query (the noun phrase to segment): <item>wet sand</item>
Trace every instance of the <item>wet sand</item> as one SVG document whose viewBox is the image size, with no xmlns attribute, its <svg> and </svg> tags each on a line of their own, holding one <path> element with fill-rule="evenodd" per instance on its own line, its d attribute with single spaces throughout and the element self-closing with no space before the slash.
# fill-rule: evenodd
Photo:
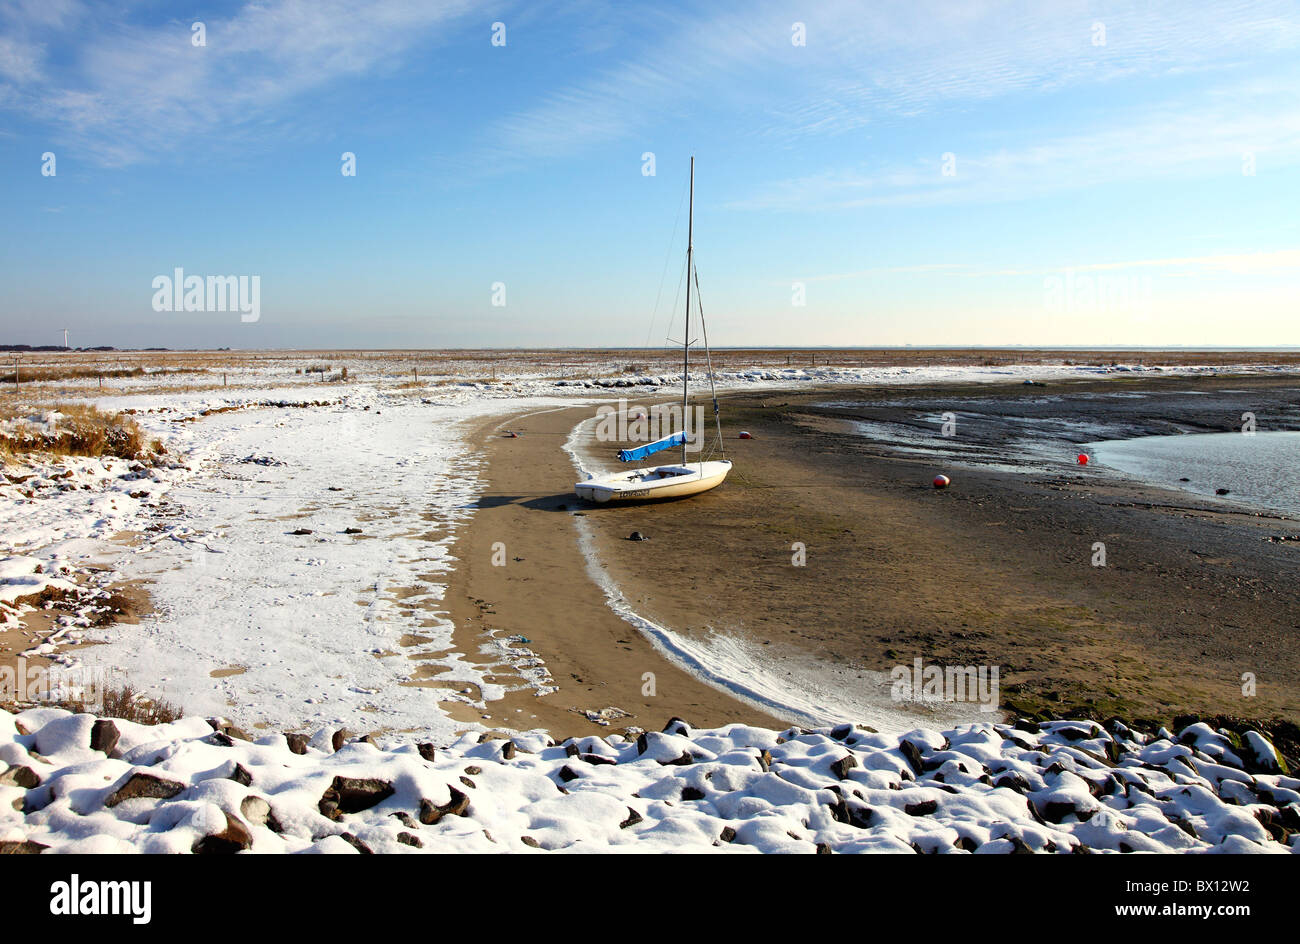
<svg viewBox="0 0 1300 944">
<path fill-rule="evenodd" d="M 1056 420 L 1104 424 L 1126 435 L 1229 428 L 1246 407 L 1283 425 L 1300 421 L 1294 379 L 1224 377 L 1087 381 L 1038 388 L 1007 384 L 737 394 L 724 397 L 725 443 L 736 468 L 722 487 L 700 497 L 657 504 L 583 508 L 602 565 L 637 612 L 696 642 L 721 632 L 769 655 L 774 674 L 795 663 L 820 667 L 832 686 L 879 687 L 877 674 L 920 658 L 927 664 L 1000 667 L 1002 707 L 1023 713 L 1111 715 L 1167 723 L 1184 714 L 1300 720 L 1299 596 L 1300 548 L 1277 537 L 1300 532 L 1300 523 L 1056 463 L 1043 464 L 1018 446 L 1023 429 L 995 418 L 1025 413 L 1045 430 Z M 500 424 L 521 431 L 521 440 L 490 439 L 494 486 L 472 528 L 468 563 L 453 581 L 460 616 L 527 635 L 555 675 L 561 692 L 530 704 L 597 708 L 609 703 L 642 714 L 679 714 L 700 725 L 752 719 L 753 709 L 712 689 L 674 678 L 656 703 L 635 699 L 638 673 L 664 661 L 604 605 L 573 545 L 571 467 L 562 447 L 568 427 L 591 409 L 548 414 Z M 888 443 L 848 433 L 861 419 L 934 433 L 930 414 L 950 408 L 995 419 L 965 423 L 964 439 L 988 460 L 1024 469 L 959 467 L 942 455 L 901 455 Z M 494 570 L 486 562 L 495 539 L 526 559 Z M 567 717 L 535 711 L 537 722 L 565 734 L 582 730 Z M 1040 447 L 1070 455 L 1069 435 L 1043 437 Z M 478 597 L 492 602 L 492 617 L 481 619 L 467 603 Z M 953 476 L 953 488 L 935 492 L 929 481 L 939 471 Z M 1243 695 L 1242 673 L 1255 674 L 1256 695 Z M 1092 566 L 1098 541 L 1106 544 L 1106 567 Z M 806 566 L 792 563 L 796 542 L 806 547 Z M 511 723 L 512 714 L 492 706 L 493 720 Z M 651 537 L 642 543 L 625 540 L 634 529 Z"/>
<path fill-rule="evenodd" d="M 451 551 L 457 560 L 444 600 L 447 616 L 455 623 L 454 643 L 469 661 L 487 665 L 500 660 L 493 653 L 496 641 L 520 634 L 544 662 L 559 690 L 543 696 L 506 667 L 488 680 L 512 689 L 504 699 L 488 702 L 486 713 L 451 701 L 442 705 L 456 719 L 512 729 L 544 728 L 556 734 L 606 733 L 631 726 L 659 729 L 674 715 L 698 725 L 737 722 L 782 727 L 780 719 L 742 704 L 682 671 L 656 651 L 647 639 L 608 607 L 603 589 L 591 578 L 577 540 L 574 512 L 583 510 L 572 489 L 576 474 L 562 445 L 575 424 L 592 413 L 592 408 L 546 410 L 483 423 L 471 440 L 487 461 L 487 488 L 469 525 L 461 531 Z M 611 707 L 627 713 L 601 725 L 588 720 L 580 711 L 598 712 Z M 653 673 L 654 695 L 647 695 L 647 673 Z M 515 431 L 519 438 L 505 438 L 505 430 Z"/>
</svg>

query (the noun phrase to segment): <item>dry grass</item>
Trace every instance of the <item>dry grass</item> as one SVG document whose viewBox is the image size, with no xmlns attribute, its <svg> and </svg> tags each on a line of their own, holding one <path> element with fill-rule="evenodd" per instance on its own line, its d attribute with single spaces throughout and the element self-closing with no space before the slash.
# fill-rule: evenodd
<svg viewBox="0 0 1300 944">
<path fill-rule="evenodd" d="M 62 415 L 54 435 L 46 435 L 35 428 L 19 426 L 10 432 L 0 434 L 0 459 L 7 463 L 22 454 L 40 453 L 58 456 L 111 456 L 131 460 L 146 459 L 166 451 L 162 444 L 147 437 L 133 419 L 122 413 L 111 414 L 86 405 L 59 405 L 54 408 Z"/>
<path fill-rule="evenodd" d="M 63 367 L 20 367 L 16 375 L 13 370 L 0 375 L 0 384 L 14 384 L 16 379 L 20 384 L 32 382 L 48 382 L 64 380 L 101 378 L 105 379 L 136 378 L 136 377 L 208 372 L 206 368 L 192 367 L 159 368 L 149 369 L 139 366 L 128 368 L 103 368 L 88 365 Z"/>
<path fill-rule="evenodd" d="M 77 714 L 88 713 L 101 718 L 111 718 L 124 720 L 144 725 L 155 725 L 173 722 L 182 717 L 182 711 L 171 703 L 138 694 L 129 683 L 117 688 L 109 688 L 101 691 L 99 703 L 88 703 L 82 699 L 65 699 L 41 703 L 41 707 L 57 707 Z"/>
</svg>

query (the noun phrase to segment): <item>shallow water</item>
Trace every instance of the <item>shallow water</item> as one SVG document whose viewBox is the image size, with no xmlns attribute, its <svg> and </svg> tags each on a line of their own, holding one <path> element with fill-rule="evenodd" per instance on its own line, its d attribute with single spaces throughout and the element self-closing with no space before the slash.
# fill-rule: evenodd
<svg viewBox="0 0 1300 944">
<path fill-rule="evenodd" d="M 1300 515 L 1300 432 L 1262 432 L 1251 435 L 1235 432 L 1150 437 L 1089 443 L 1084 448 L 1097 463 L 1152 484 L 1183 489 L 1203 496 L 1214 497 L 1217 488 L 1228 488 L 1229 494 L 1225 498 L 1269 510 Z"/>
</svg>

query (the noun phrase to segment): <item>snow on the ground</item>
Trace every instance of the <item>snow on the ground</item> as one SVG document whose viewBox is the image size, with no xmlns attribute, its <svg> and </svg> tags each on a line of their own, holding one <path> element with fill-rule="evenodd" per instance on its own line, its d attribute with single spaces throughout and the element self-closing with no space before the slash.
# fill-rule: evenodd
<svg viewBox="0 0 1300 944">
<path fill-rule="evenodd" d="M 388 750 L 322 730 L 307 743 L 271 733 L 249 742 L 240 731 L 194 717 L 154 728 L 42 708 L 0 718 L 0 852 L 280 853 L 531 852 L 535 851 L 1016 853 L 1145 852 L 1296 853 L 1300 847 L 1300 780 L 1281 772 L 1271 744 L 1252 731 L 1244 741 L 1195 723 L 1180 734 L 1144 735 L 1113 722 L 1109 731 L 1091 722 L 982 724 L 889 737 L 851 726 L 779 732 L 740 725 L 697 731 L 675 718 L 662 733 L 571 739 L 559 744 L 540 734 L 485 741 L 467 734 L 445 748 L 410 743 Z"/>
<path fill-rule="evenodd" d="M 445 403 L 354 387 L 326 405 L 300 409 L 258 404 L 279 401 L 275 393 L 254 398 L 254 408 L 212 413 L 195 422 L 178 422 L 216 408 L 209 401 L 175 403 L 167 413 L 136 415 L 145 428 L 168 426 L 169 442 L 201 473 L 175 486 L 170 495 L 171 521 L 117 567 L 121 577 L 147 581 L 156 611 L 134 626 L 115 626 L 98 635 L 105 644 L 84 651 L 87 665 L 112 665 L 152 693 L 199 713 L 235 715 L 242 724 L 290 727 L 334 724 L 356 730 L 397 730 L 445 741 L 461 728 L 438 709 L 439 700 L 463 701 L 482 708 L 505 691 L 485 679 L 493 665 L 472 664 L 452 644 L 452 624 L 439 614 L 456 526 L 468 516 L 479 493 L 479 463 L 463 438 L 470 420 L 539 402 L 524 398 L 453 398 Z M 516 646 L 493 649 L 495 665 L 530 662 L 534 654 Z M 438 670 L 438 689 L 407 684 L 418 669 Z"/>
</svg>

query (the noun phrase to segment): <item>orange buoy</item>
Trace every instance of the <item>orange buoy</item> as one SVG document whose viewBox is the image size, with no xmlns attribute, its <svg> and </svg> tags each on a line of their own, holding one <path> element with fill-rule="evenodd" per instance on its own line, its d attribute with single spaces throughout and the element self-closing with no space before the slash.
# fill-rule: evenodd
<svg viewBox="0 0 1300 944">
<path fill-rule="evenodd" d="M 1079 465 L 1083 466 L 1088 464 L 1089 458 L 1087 454 L 1080 453 L 1077 457 L 1077 461 Z"/>
<path fill-rule="evenodd" d="M 740 431 L 738 438 L 743 439 L 752 439 L 752 435 L 747 431 Z"/>
<path fill-rule="evenodd" d="M 933 481 L 933 487 L 936 489 L 942 489 L 948 487 L 950 484 L 950 479 L 944 475 L 937 475 Z"/>
</svg>

